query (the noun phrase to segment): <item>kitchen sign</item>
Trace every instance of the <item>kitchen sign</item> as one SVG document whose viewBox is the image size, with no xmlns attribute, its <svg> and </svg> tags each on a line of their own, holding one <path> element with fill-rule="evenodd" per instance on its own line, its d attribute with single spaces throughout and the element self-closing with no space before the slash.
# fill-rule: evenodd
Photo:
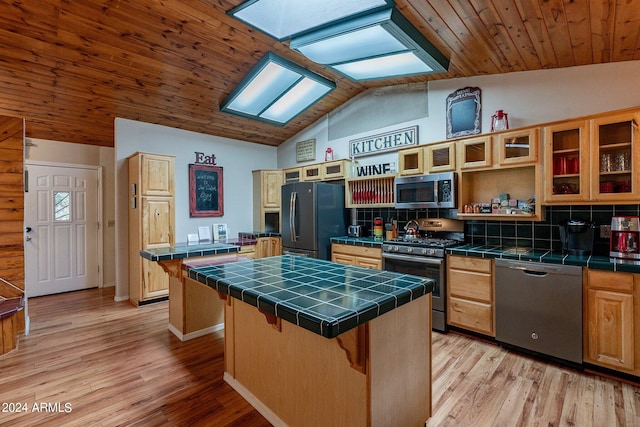
<svg viewBox="0 0 640 427">
<path fill-rule="evenodd" d="M 353 140 L 349 141 L 350 149 L 350 157 L 356 157 L 376 154 L 389 151 L 394 151 L 407 146 L 418 145 L 418 126 L 411 127 Z"/>
</svg>

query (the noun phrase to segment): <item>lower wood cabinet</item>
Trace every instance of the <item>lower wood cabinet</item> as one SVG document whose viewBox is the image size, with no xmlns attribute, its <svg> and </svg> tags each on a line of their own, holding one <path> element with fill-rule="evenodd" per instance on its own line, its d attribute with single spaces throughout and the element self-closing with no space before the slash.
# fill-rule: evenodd
<svg viewBox="0 0 640 427">
<path fill-rule="evenodd" d="M 593 270 L 586 270 L 584 285 L 584 361 L 596 365 L 635 375 L 640 375 L 640 325 L 636 322 L 640 320 L 640 274 L 636 274 Z"/>
<path fill-rule="evenodd" d="M 381 248 L 357 246 L 342 244 L 332 243 L 332 261 L 339 263 L 352 265 L 381 270 L 382 268 L 382 252 Z"/>
<path fill-rule="evenodd" d="M 281 255 L 281 237 L 259 237 L 256 242 L 256 249 L 255 258 L 262 258 L 272 256 L 276 256 Z"/>
<path fill-rule="evenodd" d="M 494 267 L 493 260 L 489 259 L 461 256 L 447 255 L 447 324 L 490 336 L 495 337 L 495 325 L 494 302 L 495 289 L 494 282 Z"/>
</svg>

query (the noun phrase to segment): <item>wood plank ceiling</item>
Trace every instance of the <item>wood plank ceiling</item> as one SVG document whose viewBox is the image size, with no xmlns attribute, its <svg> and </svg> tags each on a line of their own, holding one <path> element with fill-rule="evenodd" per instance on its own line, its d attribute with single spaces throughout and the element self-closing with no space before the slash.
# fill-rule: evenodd
<svg viewBox="0 0 640 427">
<path fill-rule="evenodd" d="M 452 60 L 449 71 L 445 74 L 356 83 L 291 51 L 288 47 L 226 15 L 228 11 L 243 0 L 14 0 L 0 2 L 0 114 L 26 118 L 26 137 L 108 146 L 114 145 L 114 118 L 120 117 L 203 133 L 276 146 L 358 94 L 370 88 L 440 79 L 623 61 L 640 60 L 640 0 L 396 0 L 397 8 L 433 43 Z M 284 127 L 269 125 L 219 112 L 219 104 L 266 51 L 272 51 L 335 81 L 338 89 Z"/>
</svg>

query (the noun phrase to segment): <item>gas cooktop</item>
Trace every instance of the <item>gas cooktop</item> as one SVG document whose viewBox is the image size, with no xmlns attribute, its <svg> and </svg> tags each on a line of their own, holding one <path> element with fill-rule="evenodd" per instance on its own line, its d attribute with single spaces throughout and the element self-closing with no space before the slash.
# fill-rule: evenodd
<svg viewBox="0 0 640 427">
<path fill-rule="evenodd" d="M 458 245 L 464 242 L 462 241 L 454 239 L 427 237 L 408 236 L 404 236 L 383 241 L 383 244 L 396 245 L 427 247 L 444 248 Z"/>
</svg>

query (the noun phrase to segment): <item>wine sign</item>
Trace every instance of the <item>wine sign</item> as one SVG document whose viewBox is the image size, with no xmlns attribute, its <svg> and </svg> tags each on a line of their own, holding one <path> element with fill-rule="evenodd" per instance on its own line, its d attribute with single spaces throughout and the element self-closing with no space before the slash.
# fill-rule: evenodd
<svg viewBox="0 0 640 427">
<path fill-rule="evenodd" d="M 191 217 L 212 217 L 223 216 L 223 168 L 218 166 L 212 166 L 201 164 L 189 164 L 189 208 Z"/>
</svg>

